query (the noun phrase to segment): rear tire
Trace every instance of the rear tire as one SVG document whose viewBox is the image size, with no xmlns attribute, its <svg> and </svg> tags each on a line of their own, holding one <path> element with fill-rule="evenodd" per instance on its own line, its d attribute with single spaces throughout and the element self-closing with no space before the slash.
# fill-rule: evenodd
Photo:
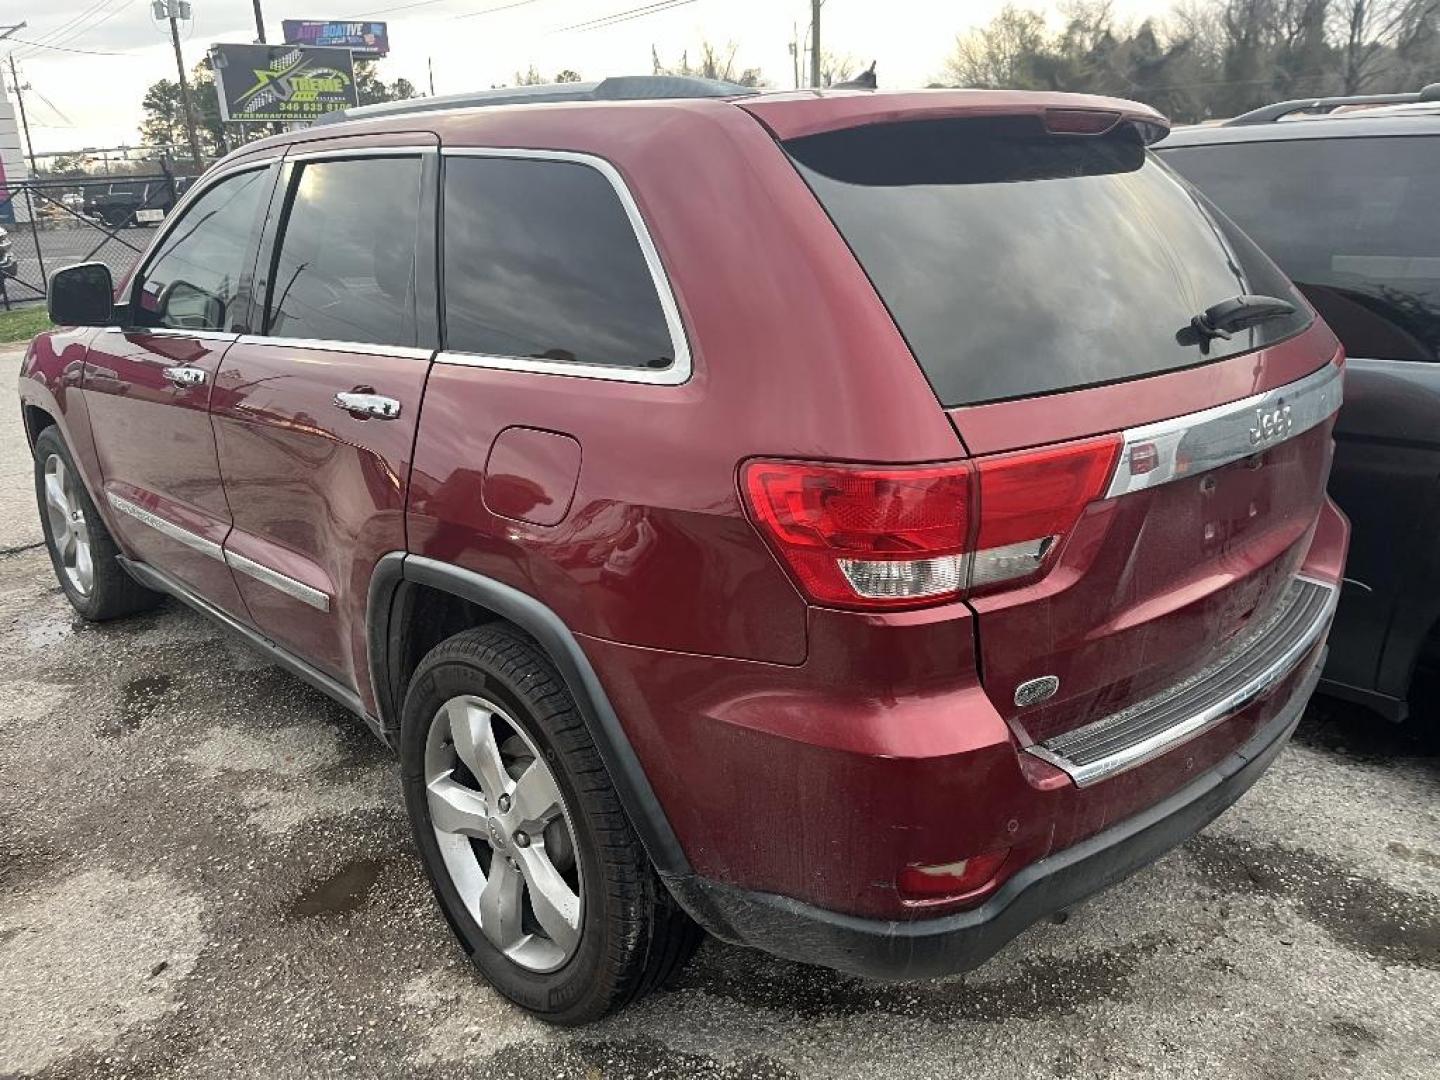
<svg viewBox="0 0 1440 1080">
<path fill-rule="evenodd" d="M 437 900 L 460 943 L 485 978 L 504 996 L 546 1021 L 568 1025 L 586 1023 L 614 1011 L 660 984 L 687 961 L 704 935 L 660 883 L 630 823 L 569 691 L 547 657 L 531 640 L 510 626 L 494 624 L 463 632 L 436 646 L 418 665 L 405 699 L 400 744 L 405 798 L 417 846 Z"/>
<path fill-rule="evenodd" d="M 150 609 L 161 603 L 163 596 L 145 587 L 130 577 L 115 559 L 120 552 L 91 499 L 58 428 L 52 425 L 44 429 L 34 442 L 36 496 L 46 545 L 59 583 L 72 606 L 85 620 L 106 621 Z"/>
</svg>

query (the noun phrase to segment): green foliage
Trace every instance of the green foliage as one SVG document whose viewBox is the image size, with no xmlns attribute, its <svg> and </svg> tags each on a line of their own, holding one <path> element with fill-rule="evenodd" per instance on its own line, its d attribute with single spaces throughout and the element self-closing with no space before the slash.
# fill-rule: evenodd
<svg viewBox="0 0 1440 1080">
<path fill-rule="evenodd" d="M 359 105 L 365 105 L 396 100 L 407 100 L 417 97 L 417 90 L 409 80 L 400 78 L 391 83 L 386 83 L 380 78 L 376 69 L 376 62 L 371 60 L 357 60 L 354 65 L 355 71 L 355 83 Z"/>
<path fill-rule="evenodd" d="M 1440 0 L 1184 0 L 1164 18 L 1132 23 L 1117 21 L 1107 0 L 1077 0 L 1062 6 L 1063 24 L 1054 29 L 1040 11 L 1007 4 L 986 26 L 958 38 L 945 66 L 943 85 L 1100 93 L 1146 101 L 1181 123 L 1228 116 L 1277 100 L 1328 94 L 1417 89 L 1440 73 Z"/>
<path fill-rule="evenodd" d="M 0 310 L 0 345 L 26 341 L 52 326 L 45 307 L 42 303 L 15 308 L 9 311 Z"/>
</svg>

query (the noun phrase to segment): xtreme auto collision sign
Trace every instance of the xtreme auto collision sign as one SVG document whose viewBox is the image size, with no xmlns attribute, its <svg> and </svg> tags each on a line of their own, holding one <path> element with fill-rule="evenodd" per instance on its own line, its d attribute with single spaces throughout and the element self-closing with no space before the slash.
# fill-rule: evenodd
<svg viewBox="0 0 1440 1080">
<path fill-rule="evenodd" d="M 357 104 L 352 56 L 349 49 L 334 48 L 252 45 L 214 45 L 211 52 L 222 119 L 234 122 L 262 121 L 305 122 Z"/>
</svg>

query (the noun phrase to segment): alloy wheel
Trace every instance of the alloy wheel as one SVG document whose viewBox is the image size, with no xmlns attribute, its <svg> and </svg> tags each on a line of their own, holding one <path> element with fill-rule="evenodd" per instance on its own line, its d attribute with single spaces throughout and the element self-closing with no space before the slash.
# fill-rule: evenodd
<svg viewBox="0 0 1440 1080">
<path fill-rule="evenodd" d="M 468 912 L 494 947 L 522 968 L 541 973 L 557 970 L 573 955 L 579 943 L 582 914 L 581 874 L 573 826 L 554 775 L 537 746 L 505 709 L 481 696 L 465 695 L 449 699 L 434 716 L 427 736 L 425 762 L 428 810 L 445 867 Z"/>
<path fill-rule="evenodd" d="M 94 584 L 94 568 L 92 558 L 90 533 L 78 490 L 78 480 L 59 454 L 50 454 L 46 460 L 44 468 L 45 509 L 53 543 L 66 578 L 74 591 L 81 596 L 89 596 Z"/>
</svg>

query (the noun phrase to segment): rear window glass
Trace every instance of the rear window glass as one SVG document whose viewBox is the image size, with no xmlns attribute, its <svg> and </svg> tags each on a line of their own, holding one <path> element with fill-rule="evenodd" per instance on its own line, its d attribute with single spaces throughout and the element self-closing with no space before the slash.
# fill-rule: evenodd
<svg viewBox="0 0 1440 1080">
<path fill-rule="evenodd" d="M 785 147 L 857 256 L 945 406 L 953 406 L 1046 393 L 1128 379 L 1200 364 L 1272 343 L 1301 330 L 1311 318 L 1305 309 L 1202 347 L 1186 332 L 1194 315 L 1240 293 L 1258 293 L 1298 301 L 1285 277 L 1240 232 L 1155 159 L 1128 128 L 1102 137 L 1046 135 L 1035 118 L 944 120 L 875 125 L 791 140 Z"/>
<path fill-rule="evenodd" d="M 1191 180 L 1258 242 L 1301 287 L 1338 334 L 1353 357 L 1434 361 L 1440 357 L 1440 190 L 1440 139 L 1409 137 L 1346 138 L 1180 147 L 1161 152 L 1168 164 Z"/>
</svg>

